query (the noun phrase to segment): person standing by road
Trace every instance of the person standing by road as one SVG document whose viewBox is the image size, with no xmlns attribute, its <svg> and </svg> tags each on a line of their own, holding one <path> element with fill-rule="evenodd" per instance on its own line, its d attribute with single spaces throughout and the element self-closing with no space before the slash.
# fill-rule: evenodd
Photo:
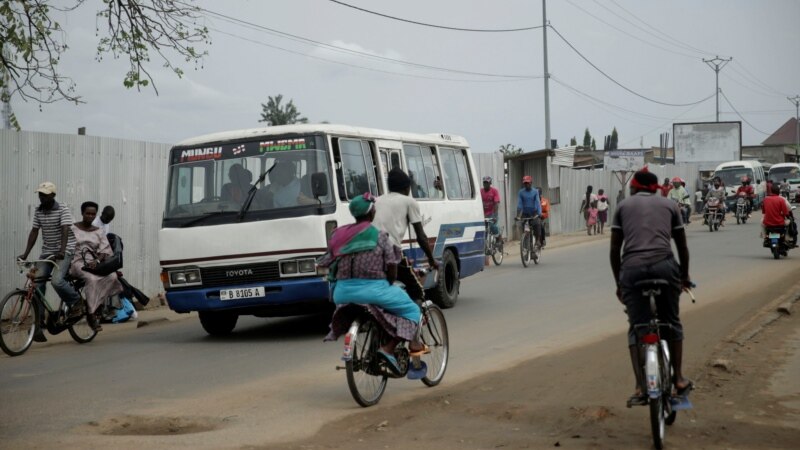
<svg viewBox="0 0 800 450">
<path fill-rule="evenodd" d="M 51 284 L 59 296 L 70 308 L 70 316 L 77 316 L 83 313 L 79 307 L 72 308 L 80 305 L 80 296 L 65 279 L 69 269 L 69 263 L 72 259 L 76 243 L 74 236 L 71 231 L 73 220 L 68 206 L 55 201 L 56 193 L 56 184 L 47 181 L 40 184 L 36 191 L 39 197 L 40 205 L 34 212 L 33 223 L 28 238 L 25 250 L 17 259 L 26 260 L 37 240 L 40 229 L 42 233 L 42 244 L 40 260 L 52 258 L 57 266 L 56 271 L 51 263 L 37 263 L 37 269 L 39 276 L 45 278 L 52 275 Z M 37 342 L 43 342 L 47 340 L 41 329 L 43 311 L 39 311 L 38 324 L 33 339 Z M 42 282 L 36 286 L 44 296 L 46 284 Z"/>
<path fill-rule="evenodd" d="M 680 396 L 693 387 L 693 383 L 682 374 L 683 331 L 679 316 L 679 297 L 681 290 L 688 290 L 692 284 L 689 277 L 689 254 L 684 227 L 677 204 L 659 195 L 658 178 L 645 168 L 634 174 L 631 184 L 631 196 L 617 206 L 611 226 L 610 265 L 617 286 L 616 295 L 620 302 L 625 305 L 629 323 L 628 338 L 629 349 L 636 380 L 635 392 L 630 399 L 630 404 L 646 404 L 647 396 L 641 389 L 643 378 L 641 359 L 634 326 L 648 323 L 651 317 L 649 301 L 635 285 L 638 281 L 649 279 L 660 279 L 668 281 L 670 285 L 662 289 L 662 295 L 656 299 L 659 320 L 673 327 L 664 330 L 663 336 L 668 342 L 674 376 L 674 384 Z M 670 240 L 675 240 L 679 261 L 675 261 Z"/>
<path fill-rule="evenodd" d="M 517 219 L 534 218 L 532 222 L 532 226 L 536 240 L 536 245 L 541 246 L 541 235 L 543 234 L 541 228 L 541 222 L 540 218 L 542 213 L 541 204 L 538 191 L 532 188 L 532 177 L 527 175 L 522 178 L 523 187 L 518 194 L 518 200 L 516 216 Z"/>
<path fill-rule="evenodd" d="M 485 176 L 483 179 L 483 189 L 480 191 L 483 204 L 484 215 L 485 219 L 493 219 L 493 222 L 489 225 L 489 230 L 491 234 L 497 237 L 497 242 L 502 244 L 502 239 L 497 222 L 499 215 L 500 194 L 496 188 L 492 186 L 492 176 Z"/>
<path fill-rule="evenodd" d="M 583 214 L 584 219 L 586 223 L 587 230 L 587 234 L 590 235 L 592 234 L 592 228 L 589 224 L 589 211 L 591 204 L 597 200 L 597 196 L 592 193 L 593 187 L 589 185 L 586 190 L 585 197 L 583 198 L 579 213 Z"/>
</svg>

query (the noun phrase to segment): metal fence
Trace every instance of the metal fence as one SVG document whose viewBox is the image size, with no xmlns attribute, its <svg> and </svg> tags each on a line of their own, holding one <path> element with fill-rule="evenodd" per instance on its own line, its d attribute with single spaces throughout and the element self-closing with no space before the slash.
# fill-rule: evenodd
<svg viewBox="0 0 800 450">
<path fill-rule="evenodd" d="M 627 197 L 629 188 L 622 185 L 614 172 L 601 170 L 578 170 L 562 168 L 560 172 L 561 201 L 559 205 L 554 205 L 554 209 L 560 217 L 555 230 L 555 221 L 550 225 L 553 233 L 566 233 L 586 229 L 583 217 L 579 210 L 586 191 L 587 186 L 591 185 L 595 194 L 603 188 L 610 201 L 609 214 L 609 221 L 618 202 L 618 195 L 621 189 Z M 649 166 L 649 170 L 657 175 L 662 183 L 664 178 L 681 177 L 687 182 L 686 188 L 690 194 L 695 192 L 701 167 L 698 163 L 658 166 L 653 165 Z"/>
<path fill-rule="evenodd" d="M 111 224 L 111 231 L 122 237 L 125 245 L 123 273 L 129 282 L 151 295 L 161 291 L 157 233 L 160 227 L 164 202 L 169 145 L 100 137 L 0 130 L 0 178 L 3 191 L 0 202 L 0 288 L 3 292 L 22 285 L 23 281 L 14 262 L 15 257 L 24 251 L 34 212 L 40 201 L 34 191 L 42 181 L 53 181 L 57 187 L 56 200 L 69 205 L 75 220 L 80 220 L 80 203 L 92 200 L 101 206 L 113 205 L 117 216 Z M 37 257 L 41 246 L 41 235 L 30 256 Z"/>
</svg>

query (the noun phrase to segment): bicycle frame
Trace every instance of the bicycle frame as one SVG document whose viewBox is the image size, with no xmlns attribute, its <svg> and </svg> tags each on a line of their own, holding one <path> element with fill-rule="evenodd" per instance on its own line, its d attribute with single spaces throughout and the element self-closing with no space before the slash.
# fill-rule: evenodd
<svg viewBox="0 0 800 450">
<path fill-rule="evenodd" d="M 17 261 L 21 273 L 28 269 L 26 276 L 26 283 L 23 289 L 27 292 L 26 299 L 29 302 L 36 301 L 50 313 L 56 313 L 60 307 L 52 307 L 45 299 L 45 294 L 38 288 L 37 283 L 45 284 L 52 279 L 51 275 L 43 277 L 37 277 L 36 274 L 39 270 L 37 266 L 38 263 L 45 263 L 53 265 L 53 270 L 58 270 L 59 266 L 56 262 L 50 259 L 43 260 L 23 261 Z"/>
</svg>

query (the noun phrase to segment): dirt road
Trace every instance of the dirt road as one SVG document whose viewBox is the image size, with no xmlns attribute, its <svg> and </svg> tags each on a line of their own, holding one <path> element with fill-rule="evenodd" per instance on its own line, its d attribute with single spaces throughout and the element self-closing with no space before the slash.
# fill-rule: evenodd
<svg viewBox="0 0 800 450">
<path fill-rule="evenodd" d="M 460 384 L 430 389 L 428 397 L 387 408 L 377 406 L 329 424 L 308 440 L 283 444 L 268 448 L 320 449 L 327 448 L 370 449 L 389 448 L 577 448 L 652 448 L 647 408 L 626 409 L 625 401 L 633 386 L 623 333 L 606 340 L 528 361 L 508 370 L 492 373 Z M 702 308 L 683 304 L 686 335 L 686 373 L 695 380 L 697 387 L 691 396 L 695 409 L 678 414 L 677 422 L 667 430 L 667 448 L 748 449 L 765 448 L 797 448 L 800 437 L 800 385 L 797 378 L 800 367 L 800 320 L 796 315 L 784 316 L 747 340 L 743 339 L 775 309 L 776 301 L 767 308 L 753 309 L 749 296 L 742 296 Z M 792 278 L 785 278 L 781 284 L 761 293 L 776 298 L 798 290 L 800 285 L 792 286 Z M 742 318 L 735 328 L 715 326 L 714 318 L 724 313 Z M 391 383 L 386 395 L 392 395 Z"/>
</svg>

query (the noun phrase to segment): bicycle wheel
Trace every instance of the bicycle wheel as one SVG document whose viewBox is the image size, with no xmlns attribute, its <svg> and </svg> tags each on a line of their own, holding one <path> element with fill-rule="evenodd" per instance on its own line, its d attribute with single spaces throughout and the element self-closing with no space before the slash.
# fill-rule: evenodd
<svg viewBox="0 0 800 450">
<path fill-rule="evenodd" d="M 533 247 L 532 258 L 535 264 L 538 265 L 540 261 L 541 253 L 541 246 L 538 244 L 533 244 Z"/>
<path fill-rule="evenodd" d="M 520 254 L 522 263 L 525 268 L 530 264 L 531 257 L 530 238 L 529 240 L 530 232 L 524 232 L 520 241 Z"/>
<path fill-rule="evenodd" d="M 502 242 L 495 240 L 495 244 L 492 253 L 492 259 L 495 265 L 501 265 L 503 261 L 504 255 L 504 246 Z"/>
<path fill-rule="evenodd" d="M 441 309 L 434 305 L 430 305 L 423 317 L 421 325 L 421 342 L 429 347 L 430 352 L 421 356 L 421 360 L 427 365 L 427 375 L 421 379 L 426 386 L 435 386 L 439 384 L 443 378 L 447 367 L 449 352 L 449 336 L 446 321 L 443 313 Z"/>
<path fill-rule="evenodd" d="M 349 389 L 355 401 L 362 407 L 367 407 L 377 404 L 384 392 L 387 384 L 387 378 L 380 370 L 377 355 L 377 351 L 380 345 L 379 328 L 375 321 L 369 320 L 359 325 L 358 332 L 351 343 L 352 349 L 352 358 L 346 362 L 346 375 Z"/>
<path fill-rule="evenodd" d="M 88 311 L 80 320 L 72 324 L 68 329 L 70 336 L 78 343 L 82 344 L 90 342 L 96 337 L 97 333 L 89 324 L 87 319 Z M 88 305 L 85 304 L 85 299 L 79 300 L 84 303 L 84 307 L 88 309 Z"/>
<path fill-rule="evenodd" d="M 32 343 L 36 325 L 37 312 L 35 303 L 26 298 L 27 292 L 20 290 L 14 290 L 5 296 L 0 304 L 0 347 L 8 356 L 17 356 L 25 353 Z"/>
<path fill-rule="evenodd" d="M 661 450 L 663 447 L 665 424 L 664 403 L 663 395 L 658 397 L 649 399 L 651 429 L 652 433 L 654 446 L 657 450 Z"/>
</svg>

